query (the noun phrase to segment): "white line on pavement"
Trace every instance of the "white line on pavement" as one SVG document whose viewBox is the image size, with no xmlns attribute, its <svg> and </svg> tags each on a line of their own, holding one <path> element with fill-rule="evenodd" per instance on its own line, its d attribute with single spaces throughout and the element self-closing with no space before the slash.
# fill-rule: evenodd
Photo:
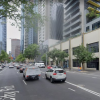
<svg viewBox="0 0 100 100">
<path fill-rule="evenodd" d="M 67 88 L 70 90 L 75 92 L 76 91 L 70 88 Z"/>
<path fill-rule="evenodd" d="M 27 84 L 23 79 L 24 84 L 27 85 Z"/>
<path fill-rule="evenodd" d="M 96 92 L 85 88 L 72 83 L 71 83 L 67 81 L 65 82 L 76 87 L 88 92 L 97 96 L 100 97 L 100 93 L 98 93 Z"/>
</svg>

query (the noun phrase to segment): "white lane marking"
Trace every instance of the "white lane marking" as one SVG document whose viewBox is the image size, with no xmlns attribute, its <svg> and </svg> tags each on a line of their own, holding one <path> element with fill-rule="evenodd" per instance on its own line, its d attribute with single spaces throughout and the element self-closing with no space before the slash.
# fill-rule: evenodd
<svg viewBox="0 0 100 100">
<path fill-rule="evenodd" d="M 88 89 L 77 85 L 69 82 L 68 81 L 64 81 L 67 83 L 76 87 L 88 92 L 97 96 L 100 97 L 100 93 L 98 93 L 94 91 Z"/>
<path fill-rule="evenodd" d="M 27 84 L 23 79 L 24 84 L 27 85 Z"/>
<path fill-rule="evenodd" d="M 70 90 L 75 92 L 75 90 L 70 88 L 67 88 Z"/>
<path fill-rule="evenodd" d="M 5 69 L 3 69 L 0 73 L 1 73 L 7 69 L 6 67 Z"/>
<path fill-rule="evenodd" d="M 91 77 L 94 78 L 98 78 L 96 77 Z"/>
</svg>

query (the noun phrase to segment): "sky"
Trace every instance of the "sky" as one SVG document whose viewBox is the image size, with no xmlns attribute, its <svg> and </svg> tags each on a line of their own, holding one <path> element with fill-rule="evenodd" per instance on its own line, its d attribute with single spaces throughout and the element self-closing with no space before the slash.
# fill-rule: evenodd
<svg viewBox="0 0 100 100">
<path fill-rule="evenodd" d="M 20 39 L 20 33 L 22 33 L 18 30 L 19 29 L 15 27 L 17 26 L 12 26 L 10 22 L 11 22 L 13 21 L 8 19 L 7 22 L 7 52 L 8 54 L 10 50 L 11 52 L 11 39 Z"/>
</svg>

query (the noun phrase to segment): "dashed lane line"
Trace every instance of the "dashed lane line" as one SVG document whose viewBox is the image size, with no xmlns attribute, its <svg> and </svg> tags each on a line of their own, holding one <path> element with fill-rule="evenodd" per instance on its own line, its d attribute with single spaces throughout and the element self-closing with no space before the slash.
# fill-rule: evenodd
<svg viewBox="0 0 100 100">
<path fill-rule="evenodd" d="M 23 79 L 24 84 L 27 85 L 27 84 Z"/>
<path fill-rule="evenodd" d="M 70 90 L 75 92 L 75 90 L 70 88 L 67 88 Z"/>
<path fill-rule="evenodd" d="M 88 89 L 77 85 L 69 82 L 67 80 L 66 83 L 76 87 L 88 92 L 99 97 L 100 97 L 100 93 L 98 93 L 94 91 Z"/>
</svg>

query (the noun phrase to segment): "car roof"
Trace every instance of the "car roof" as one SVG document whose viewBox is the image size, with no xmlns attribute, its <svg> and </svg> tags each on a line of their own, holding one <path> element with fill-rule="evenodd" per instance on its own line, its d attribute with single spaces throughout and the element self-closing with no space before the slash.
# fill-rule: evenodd
<svg viewBox="0 0 100 100">
<path fill-rule="evenodd" d="M 52 68 L 52 70 L 62 70 L 64 69 L 58 68 Z"/>
</svg>

